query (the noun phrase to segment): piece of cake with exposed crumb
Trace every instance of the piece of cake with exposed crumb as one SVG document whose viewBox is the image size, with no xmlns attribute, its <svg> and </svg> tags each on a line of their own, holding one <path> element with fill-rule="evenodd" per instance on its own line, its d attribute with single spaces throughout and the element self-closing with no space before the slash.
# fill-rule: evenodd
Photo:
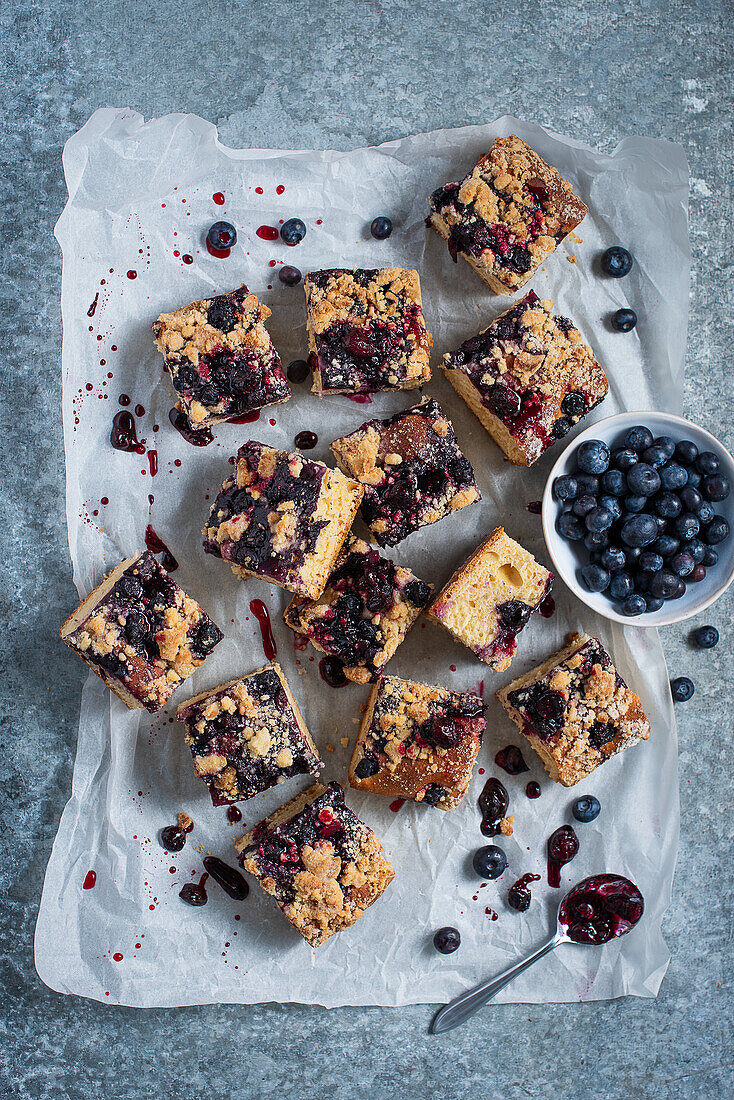
<svg viewBox="0 0 734 1100">
<path fill-rule="evenodd" d="M 479 659 L 498 672 L 508 668 L 517 648 L 517 637 L 552 586 L 552 574 L 535 560 L 533 556 L 499 527 L 479 545 L 466 562 L 458 568 L 427 610 L 427 615 L 445 627 L 456 639 L 474 652 Z"/>
<path fill-rule="evenodd" d="M 585 778 L 609 758 L 649 736 L 650 724 L 643 711 L 640 699 L 624 682 L 598 639 L 582 634 L 572 634 L 565 648 L 554 654 L 536 668 L 512 682 L 496 693 L 501 704 L 540 757 L 552 779 L 570 787 Z"/>
<path fill-rule="evenodd" d="M 263 322 L 270 316 L 271 311 L 243 284 L 236 290 L 208 299 L 198 300 L 172 312 L 160 315 L 153 325 L 156 346 L 164 357 L 164 363 L 178 396 L 177 406 L 185 414 L 192 429 L 199 430 L 252 412 L 266 406 L 287 401 L 291 393 L 281 362 Z"/>
<path fill-rule="evenodd" d="M 327 787 L 316 784 L 262 821 L 235 843 L 243 869 L 255 877 L 264 891 L 274 897 L 284 916 L 312 947 L 322 944 L 332 935 L 353 925 L 383 893 L 394 877 L 394 871 L 384 855 L 382 846 L 371 829 L 346 806 L 342 786 L 333 782 Z"/>
<path fill-rule="evenodd" d="M 432 193 L 427 223 L 447 241 L 449 252 L 455 263 L 460 254 L 496 294 L 514 293 L 531 278 L 539 266 L 583 219 L 588 207 L 574 194 L 572 185 L 516 135 L 494 140 L 489 153 L 481 157 L 471 173 L 460 182 L 449 183 Z"/>
<path fill-rule="evenodd" d="M 286 625 L 309 640 L 317 649 L 334 657 L 342 664 L 345 678 L 357 683 L 367 683 L 378 676 L 419 616 L 432 595 L 433 587 L 408 570 L 384 557 L 362 540 L 350 535 L 322 594 L 318 599 L 293 598 L 283 614 Z"/>
<path fill-rule="evenodd" d="M 526 297 L 477 335 L 465 341 L 456 352 L 444 355 L 444 371 L 448 380 L 511 462 L 521 466 L 530 466 L 558 439 L 562 438 L 608 394 L 608 379 L 578 330 L 568 318 L 554 315 L 552 301 L 539 299 L 531 290 Z"/>
<path fill-rule="evenodd" d="M 379 544 L 393 546 L 411 533 L 481 499 L 471 465 L 459 448 L 452 424 L 434 399 L 427 399 L 385 420 L 372 419 L 350 434 L 333 441 L 331 449 L 341 470 L 365 486 L 361 514 Z"/>
<path fill-rule="evenodd" d="M 467 791 L 485 727 L 482 701 L 478 696 L 385 675 L 373 687 L 363 716 L 349 767 L 349 782 L 352 787 L 385 796 L 406 798 L 450 811 L 459 804 Z"/>
<path fill-rule="evenodd" d="M 418 271 L 396 268 L 347 270 L 336 269 L 311 272 L 304 279 L 306 300 L 309 359 L 313 374 L 312 391 L 321 397 L 327 394 L 362 394 L 391 389 L 412 389 L 430 380 L 429 357 L 432 339 L 425 326 Z"/>
<path fill-rule="evenodd" d="M 205 782 L 215 805 L 228 804 L 246 800 L 294 776 L 310 772 L 315 776 L 322 765 L 317 750 L 280 666 L 274 662 L 250 674 L 200 693 L 177 708 L 177 718 L 185 727 L 185 739 L 191 751 L 196 775 Z"/>
<path fill-rule="evenodd" d="M 171 577 L 148 550 L 137 556 L 123 560 L 82 602 L 60 629 L 61 639 L 81 657 L 117 696 L 131 709 L 145 709 L 152 713 L 161 709 L 173 693 L 204 661 L 223 637 L 222 633 L 196 602 Z"/>
<path fill-rule="evenodd" d="M 361 502 L 363 489 L 359 483 L 315 460 L 306 458 L 298 452 L 287 452 L 250 440 L 239 449 L 234 472 L 226 479 L 212 507 L 204 532 L 204 550 L 228 562 L 240 578 L 257 576 L 301 595 L 316 599 L 321 595 Z"/>
</svg>

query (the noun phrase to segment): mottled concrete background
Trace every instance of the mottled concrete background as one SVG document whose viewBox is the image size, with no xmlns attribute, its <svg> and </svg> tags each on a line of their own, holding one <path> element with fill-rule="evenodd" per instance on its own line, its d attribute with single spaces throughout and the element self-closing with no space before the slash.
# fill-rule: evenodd
<svg viewBox="0 0 734 1100">
<path fill-rule="evenodd" d="M 726 982 L 731 958 L 731 857 L 732 598 L 724 599 L 704 618 L 720 628 L 723 642 L 712 654 L 695 653 L 686 644 L 687 627 L 668 627 L 663 638 L 672 674 L 690 673 L 696 684 L 695 700 L 680 707 L 682 830 L 679 868 L 666 931 L 674 957 L 657 1002 L 626 1000 L 577 1006 L 504 1006 L 489 1009 L 443 1040 L 425 1035 L 430 1011 L 216 1006 L 167 1011 L 119 1009 L 55 995 L 39 983 L 32 963 L 32 938 L 44 867 L 70 785 L 83 667 L 56 642 L 56 627 L 74 603 L 66 541 L 60 414 L 60 256 L 51 230 L 66 198 L 60 163 L 63 143 L 98 106 L 130 106 L 149 116 L 189 110 L 217 122 L 228 145 L 349 148 L 437 127 L 483 122 L 509 111 L 605 148 L 631 133 L 669 138 L 684 144 L 690 161 L 693 275 L 685 410 L 732 445 L 731 222 L 731 8 L 725 0 L 602 0 L 386 3 L 343 0 L 224 2 L 15 0 L 0 14 L 4 121 L 2 189 L 2 440 L 3 562 L 2 692 L 0 923 L 0 1096 L 51 1100 L 150 1097 L 322 1098 L 465 1097 L 724 1097 L 734 1090 Z"/>
</svg>

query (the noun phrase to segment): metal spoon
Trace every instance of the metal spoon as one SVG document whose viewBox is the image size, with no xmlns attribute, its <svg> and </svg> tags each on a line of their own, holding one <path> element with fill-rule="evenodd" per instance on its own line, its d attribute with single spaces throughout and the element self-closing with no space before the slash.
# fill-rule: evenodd
<svg viewBox="0 0 734 1100">
<path fill-rule="evenodd" d="M 436 1034 L 450 1030 L 460 1025 L 527 968 L 562 943 L 571 942 L 600 945 L 627 933 L 641 918 L 644 908 L 644 900 L 638 888 L 628 879 L 617 875 L 605 874 L 590 877 L 579 882 L 564 896 L 559 905 L 555 932 L 551 938 L 522 961 L 510 967 L 497 976 L 481 983 L 456 997 L 436 1014 L 429 1028 L 430 1033 Z M 584 906 L 595 907 L 596 912 L 592 914 L 590 909 L 584 910 Z"/>
</svg>

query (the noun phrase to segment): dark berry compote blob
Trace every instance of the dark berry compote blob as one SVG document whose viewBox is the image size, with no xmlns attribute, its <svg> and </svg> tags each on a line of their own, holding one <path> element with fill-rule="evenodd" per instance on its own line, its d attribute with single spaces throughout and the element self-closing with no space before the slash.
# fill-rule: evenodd
<svg viewBox="0 0 734 1100">
<path fill-rule="evenodd" d="M 561 867 L 572 860 L 579 851 L 579 840 L 573 828 L 568 825 L 564 825 L 554 831 L 547 840 L 547 856 L 548 882 L 551 887 L 560 887 L 560 873 Z"/>
<path fill-rule="evenodd" d="M 605 943 L 626 933 L 640 921 L 644 911 L 644 899 L 638 887 L 627 878 L 611 874 L 603 874 L 590 877 L 577 884 L 564 898 L 559 913 L 559 922 L 573 942 L 597 945 Z"/>
<path fill-rule="evenodd" d="M 209 874 L 222 888 L 233 900 L 243 900 L 249 895 L 249 886 L 241 873 L 224 862 L 219 857 L 208 855 L 203 858 L 204 867 Z"/>
<path fill-rule="evenodd" d="M 516 775 L 529 770 L 520 750 L 515 746 L 510 745 L 500 750 L 495 756 L 495 764 L 504 769 L 509 775 Z"/>
<path fill-rule="evenodd" d="M 501 830 L 501 821 L 505 817 L 509 803 L 509 795 L 503 784 L 497 778 L 489 777 L 479 797 L 479 806 L 482 813 L 482 820 L 480 828 L 483 835 L 488 836 L 494 836 L 499 834 Z"/>
</svg>

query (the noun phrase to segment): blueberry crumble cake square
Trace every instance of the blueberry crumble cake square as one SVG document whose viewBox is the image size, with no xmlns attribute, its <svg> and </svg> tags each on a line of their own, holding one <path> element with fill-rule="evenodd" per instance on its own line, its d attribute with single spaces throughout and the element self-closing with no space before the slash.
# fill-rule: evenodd
<svg viewBox="0 0 734 1100">
<path fill-rule="evenodd" d="M 210 299 L 199 300 L 172 312 L 160 315 L 153 325 L 156 346 L 164 357 L 164 362 L 178 396 L 177 404 L 195 430 L 209 427 L 235 417 L 240 417 L 266 406 L 287 401 L 291 394 L 281 363 L 263 323 L 271 313 L 244 284 L 237 289 Z"/>
<path fill-rule="evenodd" d="M 284 613 L 284 621 L 297 633 L 303 635 L 319 650 L 341 661 L 346 678 L 357 683 L 366 683 L 376 678 L 404 639 L 432 595 L 433 587 L 417 577 L 409 570 L 397 565 L 360 539 L 350 536 L 337 561 L 323 594 L 317 599 L 293 598 Z"/>
<path fill-rule="evenodd" d="M 320 596 L 356 514 L 363 495 L 362 486 L 321 462 L 303 457 L 300 453 L 278 450 L 251 439 L 239 449 L 234 472 L 226 479 L 212 507 L 204 532 L 204 550 L 227 561 L 238 577 L 258 576 L 289 590 L 311 598 Z"/>
<path fill-rule="evenodd" d="M 427 610 L 427 615 L 445 627 L 456 639 L 474 652 L 479 659 L 497 672 L 508 668 L 517 648 L 517 637 L 550 589 L 553 578 L 551 573 L 536 561 L 534 557 L 499 527 L 479 545 L 466 562 L 458 568 Z"/>
<path fill-rule="evenodd" d="M 394 870 L 384 855 L 382 846 L 371 829 L 346 806 L 342 786 L 332 782 L 328 787 L 316 784 L 263 820 L 249 833 L 236 842 L 241 867 L 257 878 L 264 891 L 274 897 L 283 914 L 304 939 L 314 948 L 334 934 L 354 924 L 383 893 L 394 877 Z"/>
<path fill-rule="evenodd" d="M 312 391 L 320 396 L 327 394 L 360 394 L 392 389 L 412 389 L 430 380 L 429 354 L 433 339 L 426 329 L 422 306 L 419 276 L 415 270 L 386 268 L 348 271 L 343 269 L 323 270 L 308 274 L 304 281 L 306 299 L 309 358 L 313 373 Z"/>
<path fill-rule="evenodd" d="M 481 499 L 470 463 L 459 448 L 452 424 L 434 399 L 426 399 L 386 420 L 374 419 L 365 423 L 350 435 L 334 440 L 331 449 L 341 470 L 364 485 L 361 515 L 379 544 L 393 546 L 411 533 Z"/>
<path fill-rule="evenodd" d="M 202 692 L 178 707 L 177 718 L 185 727 L 185 739 L 191 751 L 196 775 L 205 782 L 215 805 L 228 804 L 246 800 L 294 776 L 311 772 L 315 777 L 322 765 L 317 750 L 280 666 L 273 662 L 250 674 Z"/>
<path fill-rule="evenodd" d="M 432 193 L 427 223 L 445 239 L 454 263 L 460 254 L 496 294 L 514 293 L 530 279 L 540 265 L 584 218 L 588 208 L 574 193 L 570 184 L 516 135 L 496 139 L 487 155 L 482 156 L 471 173 L 460 182 L 449 183 Z"/>
<path fill-rule="evenodd" d="M 582 634 L 572 634 L 565 648 L 554 654 L 533 670 L 517 679 L 496 693 L 501 704 L 540 757 L 551 778 L 565 786 L 571 786 L 586 778 L 610 757 L 649 737 L 650 725 L 643 711 L 640 699 L 624 682 L 598 639 Z"/>
<path fill-rule="evenodd" d="M 468 788 L 485 727 L 482 701 L 478 696 L 385 675 L 373 686 L 361 724 L 349 767 L 349 782 L 352 787 L 387 796 L 410 799 L 446 810 L 454 809 L 461 801 Z"/>
<path fill-rule="evenodd" d="M 558 439 L 564 436 L 608 394 L 608 379 L 591 350 L 568 317 L 553 315 L 553 303 L 530 291 L 521 301 L 477 335 L 465 341 L 456 352 L 444 355 L 444 371 L 448 380 L 513 464 L 529 467 Z"/>
<path fill-rule="evenodd" d="M 175 690 L 200 666 L 224 636 L 202 609 L 170 576 L 148 550 L 136 557 L 125 559 L 87 596 L 59 630 L 62 640 L 79 655 L 118 697 L 131 709 L 145 709 L 152 713 L 161 709 Z"/>
</svg>

